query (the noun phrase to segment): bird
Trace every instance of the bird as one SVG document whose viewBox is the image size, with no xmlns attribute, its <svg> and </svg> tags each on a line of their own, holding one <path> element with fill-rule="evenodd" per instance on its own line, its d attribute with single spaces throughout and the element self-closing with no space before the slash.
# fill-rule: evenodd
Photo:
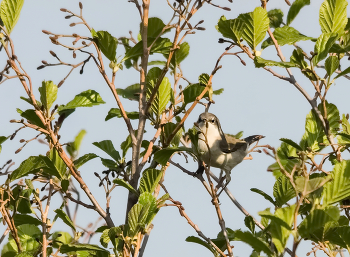
<svg viewBox="0 0 350 257">
<path fill-rule="evenodd" d="M 231 181 L 231 170 L 237 165 L 242 162 L 245 157 L 248 153 L 250 145 L 265 137 L 261 135 L 255 135 L 247 137 L 243 139 L 238 139 L 233 136 L 223 133 L 219 120 L 213 113 L 205 112 L 200 114 L 198 120 L 195 124 L 197 128 L 198 137 L 197 150 L 199 155 L 200 161 L 204 161 L 205 164 L 211 167 L 219 168 L 225 172 L 226 184 L 223 188 Z M 197 172 L 203 172 L 205 167 L 199 162 L 199 167 Z"/>
</svg>

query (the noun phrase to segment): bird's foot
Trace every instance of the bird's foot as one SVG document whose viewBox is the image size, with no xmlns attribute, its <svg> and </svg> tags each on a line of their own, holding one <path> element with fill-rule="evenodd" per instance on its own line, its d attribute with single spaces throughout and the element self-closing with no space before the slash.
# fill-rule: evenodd
<svg viewBox="0 0 350 257">
<path fill-rule="evenodd" d="M 225 179 L 225 177 L 221 177 L 216 187 L 215 188 L 216 193 L 221 186 L 222 188 L 223 183 Z"/>
<path fill-rule="evenodd" d="M 218 198 L 225 189 L 229 183 L 229 182 L 226 181 L 225 185 L 223 186 L 221 190 L 217 195 Z"/>
<path fill-rule="evenodd" d="M 192 175 L 195 177 L 197 177 L 197 175 L 202 175 L 204 171 L 205 167 L 204 169 L 204 166 L 200 165 L 200 167 L 199 165 L 197 171 Z"/>
</svg>

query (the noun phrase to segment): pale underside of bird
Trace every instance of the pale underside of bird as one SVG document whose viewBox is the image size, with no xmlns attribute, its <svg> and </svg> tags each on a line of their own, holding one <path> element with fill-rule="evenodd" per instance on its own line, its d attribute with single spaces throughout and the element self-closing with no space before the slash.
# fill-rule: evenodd
<svg viewBox="0 0 350 257">
<path fill-rule="evenodd" d="M 197 148 L 201 159 L 207 165 L 211 167 L 219 168 L 226 173 L 226 185 L 231 181 L 231 170 L 238 164 L 243 161 L 249 150 L 250 145 L 264 137 L 265 136 L 257 135 L 252 136 L 242 139 L 238 139 L 230 135 L 224 134 L 218 119 L 214 114 L 206 112 L 200 115 L 198 120 L 195 124 L 198 128 L 198 144 Z M 198 168 L 198 172 L 202 172 L 204 170 L 203 166 Z"/>
</svg>

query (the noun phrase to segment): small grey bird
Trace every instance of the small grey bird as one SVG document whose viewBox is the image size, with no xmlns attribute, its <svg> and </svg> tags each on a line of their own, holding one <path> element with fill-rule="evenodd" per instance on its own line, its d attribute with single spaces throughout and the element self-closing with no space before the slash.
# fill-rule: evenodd
<svg viewBox="0 0 350 257">
<path fill-rule="evenodd" d="M 212 167 L 220 168 L 222 170 L 226 172 L 226 185 L 231 181 L 231 170 L 238 164 L 243 161 L 244 157 L 247 155 L 250 145 L 264 137 L 265 136 L 257 135 L 252 136 L 242 139 L 238 139 L 232 136 L 223 133 L 219 120 L 214 114 L 206 112 L 199 115 L 199 120 L 194 124 L 199 128 L 198 135 L 198 145 L 197 147 L 201 160 Z M 201 172 L 205 169 L 200 166 L 197 172 Z"/>
</svg>

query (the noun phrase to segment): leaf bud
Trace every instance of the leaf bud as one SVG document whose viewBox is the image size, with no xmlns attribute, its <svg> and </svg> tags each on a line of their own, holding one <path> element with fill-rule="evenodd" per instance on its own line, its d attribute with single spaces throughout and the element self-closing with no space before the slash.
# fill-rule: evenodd
<svg viewBox="0 0 350 257">
<path fill-rule="evenodd" d="M 82 45 L 86 45 L 86 42 L 84 41 L 82 41 Z"/>
<path fill-rule="evenodd" d="M 202 20 L 197 23 L 200 24 L 201 24 L 205 21 L 203 20 Z"/>
<path fill-rule="evenodd" d="M 25 142 L 26 140 L 25 139 L 21 139 L 20 142 L 21 143 Z"/>
<path fill-rule="evenodd" d="M 94 172 L 94 175 L 99 178 L 100 178 L 100 175 L 96 172 Z"/>
<path fill-rule="evenodd" d="M 348 121 L 349 117 L 349 113 L 346 114 L 346 118 Z"/>
<path fill-rule="evenodd" d="M 74 33 L 71 35 L 74 37 L 78 37 L 78 34 Z"/>
<path fill-rule="evenodd" d="M 6 164 L 10 164 L 12 161 L 12 159 L 8 160 Z"/>
<path fill-rule="evenodd" d="M 14 60 L 18 59 L 16 55 L 12 55 L 12 59 Z"/>
<path fill-rule="evenodd" d="M 72 23 L 68 26 L 72 27 L 76 25 L 76 23 Z"/>
<path fill-rule="evenodd" d="M 52 33 L 46 30 L 42 30 L 43 33 L 48 35 L 52 34 Z"/>
<path fill-rule="evenodd" d="M 74 16 L 70 15 L 67 15 L 66 17 L 65 15 L 65 19 L 69 19 Z"/>
<path fill-rule="evenodd" d="M 67 9 L 63 8 L 61 8 L 60 11 L 65 12 L 67 12 Z"/>
<path fill-rule="evenodd" d="M 10 119 L 10 123 L 16 123 L 18 121 L 14 119 L 12 119 L 11 121 Z"/>
<path fill-rule="evenodd" d="M 46 65 L 48 64 L 47 61 L 43 60 L 42 59 L 42 63 Z"/>
<path fill-rule="evenodd" d="M 15 151 L 15 154 L 18 154 L 22 149 L 22 147 L 18 149 Z"/>
<path fill-rule="evenodd" d="M 58 84 L 57 86 L 58 88 L 61 87 L 64 82 L 64 80 L 61 80 Z"/>
<path fill-rule="evenodd" d="M 207 30 L 203 27 L 197 27 L 197 30 Z"/>
<path fill-rule="evenodd" d="M 79 2 L 79 8 L 82 9 L 83 9 L 83 6 L 81 2 Z"/>
<path fill-rule="evenodd" d="M 37 69 L 38 70 L 45 68 L 45 65 L 40 65 L 42 66 L 38 66 Z"/>
<path fill-rule="evenodd" d="M 2 81 L 3 77 L 2 73 L 1 75 L 0 73 L 0 83 Z"/>
<path fill-rule="evenodd" d="M 73 52 L 73 58 L 76 58 L 76 54 L 77 53 Z"/>
<path fill-rule="evenodd" d="M 246 66 L 246 65 L 245 61 L 241 59 L 242 60 L 240 60 L 243 65 Z"/>
<path fill-rule="evenodd" d="M 219 38 L 218 41 L 218 43 L 224 43 L 224 39 L 223 38 Z"/>
<path fill-rule="evenodd" d="M 188 27 L 191 29 L 193 29 L 192 25 L 189 23 L 187 23 Z"/>
<path fill-rule="evenodd" d="M 50 54 L 54 57 L 57 57 L 57 55 L 55 54 L 56 53 L 50 50 Z"/>
<path fill-rule="evenodd" d="M 231 9 L 227 7 L 223 7 L 223 10 L 230 11 L 231 11 Z"/>
</svg>

